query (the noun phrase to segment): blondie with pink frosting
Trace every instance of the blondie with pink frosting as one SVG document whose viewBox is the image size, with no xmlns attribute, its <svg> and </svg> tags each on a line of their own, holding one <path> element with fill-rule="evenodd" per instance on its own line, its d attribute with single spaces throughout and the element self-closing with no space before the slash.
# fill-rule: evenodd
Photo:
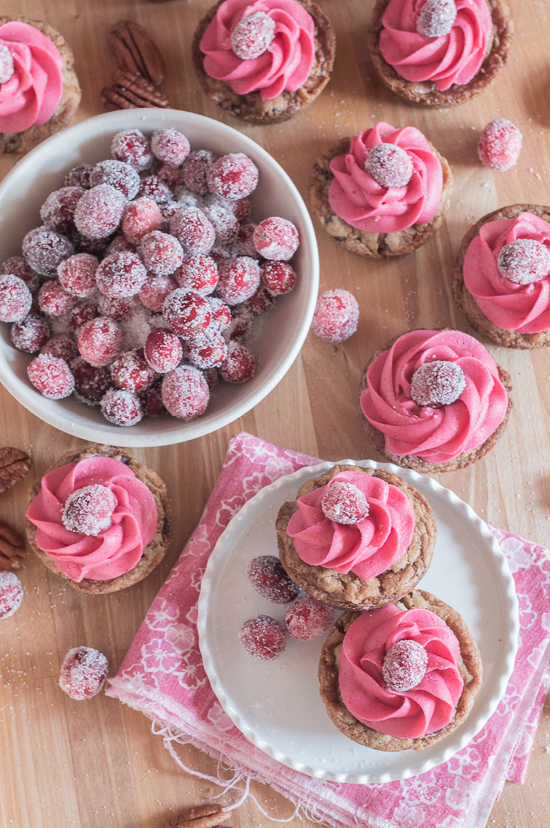
<svg viewBox="0 0 550 828">
<path fill-rule="evenodd" d="M 465 235 L 456 259 L 453 275 L 453 284 L 455 299 L 462 309 L 469 323 L 480 333 L 496 344 L 508 347 L 529 349 L 550 345 L 550 207 L 528 204 L 515 204 L 500 209 L 481 218 Z"/>
<path fill-rule="evenodd" d="M 79 104 L 81 95 L 77 77 L 74 71 L 72 51 L 59 33 L 47 24 L 24 18 L 0 18 L 0 120 L 1 146 L 4 153 L 24 153 L 46 138 L 64 128 L 69 124 Z"/>
<path fill-rule="evenodd" d="M 508 8 L 502 0 L 377 0 L 368 37 L 369 50 L 376 70 L 384 84 L 401 97 L 418 104 L 442 107 L 464 102 L 480 93 L 495 80 L 507 62 L 513 31 Z"/>
<path fill-rule="evenodd" d="M 355 742 L 378 750 L 397 751 L 408 749 L 421 750 L 443 739 L 459 727 L 469 714 L 482 681 L 482 664 L 479 651 L 466 624 L 458 612 L 428 592 L 415 590 L 399 601 L 376 610 L 360 613 L 346 612 L 335 622 L 323 647 L 319 664 L 320 692 L 330 717 L 338 729 Z"/>
<path fill-rule="evenodd" d="M 449 206 L 452 187 L 452 174 L 448 163 L 419 130 L 413 127 L 396 128 L 387 122 L 381 122 L 355 136 L 344 140 L 317 161 L 310 181 L 309 192 L 312 207 L 327 233 L 351 252 L 375 258 L 390 257 L 407 254 L 426 242 L 438 229 Z"/>
<path fill-rule="evenodd" d="M 193 55 L 195 69 L 206 95 L 223 109 L 247 121 L 264 124 L 277 123 L 287 120 L 312 102 L 327 85 L 333 65 L 335 52 L 334 32 L 329 20 L 318 6 L 310 0 L 220 0 L 201 21 L 194 36 Z"/>
<path fill-rule="evenodd" d="M 91 446 L 81 452 L 65 454 L 31 489 L 31 501 L 27 511 L 27 538 L 32 548 L 50 570 L 65 577 L 76 590 L 94 594 L 114 592 L 132 585 L 145 577 L 160 563 L 169 544 L 171 507 L 164 483 L 158 475 L 138 462 L 124 450 L 106 446 Z"/>
<path fill-rule="evenodd" d="M 427 500 L 415 489 L 398 476 L 380 469 L 365 468 L 361 466 L 336 465 L 323 475 L 306 481 L 299 490 L 296 501 L 286 503 L 280 508 L 276 523 L 280 561 L 291 580 L 311 596 L 337 609 L 370 609 L 383 606 L 410 592 L 427 570 L 431 561 L 436 538 L 435 518 Z"/>
</svg>

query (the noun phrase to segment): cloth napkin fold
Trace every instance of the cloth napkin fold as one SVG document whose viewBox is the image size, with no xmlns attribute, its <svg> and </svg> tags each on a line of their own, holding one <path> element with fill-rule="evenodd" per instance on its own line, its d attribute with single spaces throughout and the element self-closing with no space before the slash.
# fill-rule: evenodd
<svg viewBox="0 0 550 828">
<path fill-rule="evenodd" d="M 317 459 L 275 446 L 243 432 L 231 440 L 223 468 L 196 529 L 150 609 L 107 693 L 149 716 L 166 739 L 192 744 L 236 770 L 238 778 L 260 779 L 286 796 L 309 817 L 339 828 L 361 825 L 379 828 L 479 828 L 484 825 L 506 780 L 523 781 L 549 680 L 550 642 L 550 575 L 550 551 L 499 529 L 490 526 L 509 562 L 519 600 L 521 635 L 520 646 L 508 688 L 494 715 L 473 740 L 446 763 L 411 779 L 367 786 L 318 781 L 276 762 L 245 739 L 223 711 L 211 688 L 203 668 L 196 627 L 197 604 L 202 574 L 216 541 L 234 514 L 261 488 L 302 467 L 318 463 Z"/>
</svg>

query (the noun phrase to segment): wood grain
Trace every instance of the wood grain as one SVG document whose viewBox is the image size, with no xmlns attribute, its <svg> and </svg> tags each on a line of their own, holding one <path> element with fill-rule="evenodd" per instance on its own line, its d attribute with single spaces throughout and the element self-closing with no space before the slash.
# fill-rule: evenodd
<svg viewBox="0 0 550 828">
<path fill-rule="evenodd" d="M 318 100 L 294 121 L 265 128 L 248 126 L 222 114 L 204 98 L 191 68 L 190 45 L 195 26 L 210 4 L 209 0 L 154 2 L 91 0 L 19 0 L 17 14 L 48 21 L 63 34 L 74 49 L 83 96 L 79 120 L 101 112 L 99 94 L 116 65 L 107 48 L 108 28 L 122 18 L 142 24 L 162 48 L 168 72 L 162 88 L 173 105 L 222 120 L 258 141 L 283 165 L 305 197 L 310 169 L 316 157 L 343 138 L 379 121 L 419 127 L 451 163 L 455 176 L 453 204 L 439 233 L 413 256 L 382 262 L 366 261 L 346 251 L 319 230 L 323 290 L 342 286 L 355 294 L 362 308 L 358 332 L 342 346 L 331 346 L 310 336 L 287 377 L 253 412 L 215 434 L 180 446 L 135 451 L 137 458 L 161 473 L 178 505 L 173 546 L 158 570 L 142 583 L 116 596 L 90 596 L 73 592 L 31 555 L 20 572 L 26 593 L 21 611 L 0 625 L 1 666 L 0 691 L 0 824 L 3 828 L 69 826 L 83 828 L 156 828 L 187 806 L 209 800 L 219 790 L 179 770 L 144 716 L 103 695 L 84 703 L 71 702 L 57 687 L 59 665 L 70 646 L 89 643 L 106 653 L 114 675 L 147 610 L 197 522 L 221 466 L 229 438 L 244 429 L 285 446 L 331 460 L 373 457 L 360 422 L 356 396 L 361 370 L 375 349 L 410 327 L 463 326 L 451 294 L 451 264 L 466 228 L 483 214 L 512 202 L 547 203 L 550 168 L 550 68 L 547 43 L 550 5 L 542 0 L 509 0 L 517 30 L 510 63 L 494 87 L 470 103 L 440 112 L 412 107 L 390 94 L 374 77 L 364 45 L 373 0 L 318 0 L 337 30 L 337 58 L 332 80 Z M 526 353 L 489 348 L 513 379 L 515 407 L 507 432 L 487 458 L 468 469 L 440 478 L 488 521 L 550 546 L 550 349 Z M 0 518 L 22 530 L 27 488 L 61 453 L 84 444 L 41 423 L 0 387 L 0 444 L 20 447 L 33 456 L 33 468 L 28 478 L 0 496 Z M 550 821 L 550 708 L 547 703 L 524 786 L 507 785 L 488 822 L 495 828 L 546 828 Z M 504 174 L 484 169 L 477 160 L 476 143 L 484 124 L 496 117 L 507 117 L 523 130 L 524 146 L 518 166 Z M 253 792 L 271 815 L 282 818 L 292 815 L 291 803 L 264 786 L 253 784 Z M 216 773 L 215 762 L 189 746 L 178 748 L 183 763 L 205 774 Z M 236 827 L 271 825 L 250 800 L 233 813 Z M 13 0 L 0 0 L 0 16 L 13 12 Z M 17 159 L 1 158 L 0 174 L 5 175 Z M 295 817 L 290 828 L 305 824 Z"/>
</svg>

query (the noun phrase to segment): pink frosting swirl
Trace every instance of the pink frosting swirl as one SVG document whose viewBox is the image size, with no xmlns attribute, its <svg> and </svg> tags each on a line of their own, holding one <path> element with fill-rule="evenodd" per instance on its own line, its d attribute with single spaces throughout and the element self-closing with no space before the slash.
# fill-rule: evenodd
<svg viewBox="0 0 550 828">
<path fill-rule="evenodd" d="M 140 560 L 144 549 L 156 535 L 158 514 L 156 502 L 148 487 L 137 478 L 132 470 L 119 460 L 102 456 L 94 456 L 57 468 L 42 478 L 41 490 L 28 507 L 27 518 L 37 527 L 36 542 L 40 549 L 50 555 L 59 569 L 73 581 L 79 582 L 84 578 L 107 580 L 118 577 L 134 568 Z M 62 518 L 65 501 L 75 491 L 94 484 L 101 484 L 112 491 L 117 501 L 110 526 L 94 537 L 68 530 L 63 524 Z"/>
<path fill-rule="evenodd" d="M 298 499 L 298 511 L 293 514 L 288 524 L 287 533 L 294 541 L 297 553 L 302 560 L 311 565 L 324 567 L 342 573 L 352 572 L 360 578 L 366 580 L 375 577 L 386 570 L 404 554 L 412 539 L 415 524 L 412 506 L 403 491 L 374 476 L 351 471 L 344 471 L 335 475 L 327 485 L 316 489 Z M 352 526 L 336 523 L 326 518 L 321 508 L 321 502 L 328 487 L 337 481 L 346 481 L 354 484 L 364 493 L 369 507 L 369 515 Z"/>
<path fill-rule="evenodd" d="M 457 703 L 463 690 L 464 683 L 457 666 L 460 653 L 459 643 L 455 635 L 443 620 L 430 611 L 419 609 L 400 610 L 393 603 L 378 610 L 364 612 L 351 624 L 344 638 L 340 654 L 339 682 L 342 699 L 346 707 L 359 721 L 378 732 L 405 739 L 414 739 L 441 729 L 452 721 Z M 401 640 L 411 640 L 423 647 L 428 656 L 426 672 L 418 685 L 409 690 L 393 690 L 386 685 L 382 672 L 384 657 L 391 647 Z"/>
<path fill-rule="evenodd" d="M 540 242 L 550 249 L 550 224 L 532 213 L 525 212 L 512 219 L 506 219 L 489 222 L 480 228 L 479 235 L 474 238 L 467 249 L 463 268 L 464 284 L 485 316 L 500 328 L 527 334 L 550 329 L 550 273 L 539 281 L 525 285 L 518 284 L 502 276 L 497 265 L 500 250 L 507 244 L 518 239 L 532 239 Z"/>
<path fill-rule="evenodd" d="M 46 123 L 54 113 L 61 99 L 63 90 L 62 58 L 57 48 L 49 38 L 33 26 L 19 21 L 11 21 L 0 26 L 0 45 L 9 49 L 13 62 L 13 73 L 9 79 L 0 85 L 0 132 L 22 133 L 31 126 Z"/>
<path fill-rule="evenodd" d="M 205 72 L 211 77 L 224 81 L 236 94 L 243 95 L 260 90 L 262 100 L 270 100 L 278 96 L 284 91 L 294 92 L 304 84 L 310 74 L 315 54 L 314 25 L 312 17 L 296 0 L 224 0 L 204 34 L 199 47 L 205 56 L 203 63 Z M 267 50 L 257 58 L 242 60 L 232 50 L 231 33 L 241 18 L 263 11 L 275 22 L 274 37 Z"/>
<path fill-rule="evenodd" d="M 453 84 L 466 85 L 478 72 L 486 55 L 492 29 L 491 13 L 486 0 L 456 0 L 456 18 L 449 34 L 433 38 L 419 34 L 416 29 L 416 21 L 425 0 L 390 0 L 382 18 L 383 28 L 380 34 L 380 51 L 385 61 L 392 66 L 399 75 L 409 81 L 416 82 L 432 81 L 439 91 L 448 90 Z"/>
<path fill-rule="evenodd" d="M 396 129 L 388 123 L 380 122 L 374 128 L 366 130 L 356 137 L 351 137 L 350 148 L 348 154 L 335 157 L 330 164 L 334 179 L 330 186 L 328 198 L 330 206 L 336 215 L 354 227 L 367 232 L 385 233 L 398 232 L 415 224 L 425 224 L 433 219 L 440 203 L 443 186 L 443 173 L 441 164 L 424 135 L 414 127 Z M 377 183 L 365 170 L 365 161 L 371 148 L 382 143 L 394 143 L 407 152 L 412 160 L 414 171 L 408 184 L 403 187 L 385 187 Z"/>
<path fill-rule="evenodd" d="M 442 463 L 482 445 L 504 419 L 508 406 L 507 392 L 499 377 L 497 366 L 488 351 L 473 337 L 458 331 L 417 330 L 405 334 L 398 338 L 391 348 L 374 359 L 367 371 L 368 387 L 361 394 L 361 408 L 367 420 L 385 436 L 385 449 L 393 455 L 411 454 L 434 463 Z M 420 365 L 435 360 L 449 361 L 458 364 L 464 373 L 466 386 L 459 398 L 453 403 L 437 408 L 418 405 L 410 396 L 411 377 Z"/>
</svg>

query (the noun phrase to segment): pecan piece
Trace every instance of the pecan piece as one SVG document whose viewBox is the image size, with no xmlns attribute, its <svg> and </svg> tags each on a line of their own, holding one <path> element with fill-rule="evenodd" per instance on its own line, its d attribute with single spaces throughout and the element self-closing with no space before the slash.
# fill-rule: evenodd
<svg viewBox="0 0 550 828">
<path fill-rule="evenodd" d="M 4 447 L 0 449 L 0 493 L 13 486 L 27 474 L 31 465 L 31 460 L 28 454 L 19 449 L 11 447 Z"/>
<path fill-rule="evenodd" d="M 167 823 L 166 828 L 216 828 L 229 818 L 229 814 L 225 811 L 217 804 L 206 804 L 187 809 Z"/>
<path fill-rule="evenodd" d="M 113 83 L 111 87 L 105 87 L 101 92 L 101 99 L 107 111 L 136 108 L 169 108 L 170 104 L 166 97 L 142 76 L 119 71 L 112 74 Z"/>
<path fill-rule="evenodd" d="M 110 29 L 109 44 L 113 52 L 117 65 L 122 71 L 132 74 L 139 74 L 155 86 L 159 86 L 163 80 L 165 73 L 165 64 L 159 49 L 143 28 L 133 21 L 120 21 Z"/>
<path fill-rule="evenodd" d="M 20 569 L 22 560 L 26 553 L 25 545 L 22 536 L 15 529 L 5 522 L 0 521 L 0 571 L 13 570 Z"/>
</svg>

